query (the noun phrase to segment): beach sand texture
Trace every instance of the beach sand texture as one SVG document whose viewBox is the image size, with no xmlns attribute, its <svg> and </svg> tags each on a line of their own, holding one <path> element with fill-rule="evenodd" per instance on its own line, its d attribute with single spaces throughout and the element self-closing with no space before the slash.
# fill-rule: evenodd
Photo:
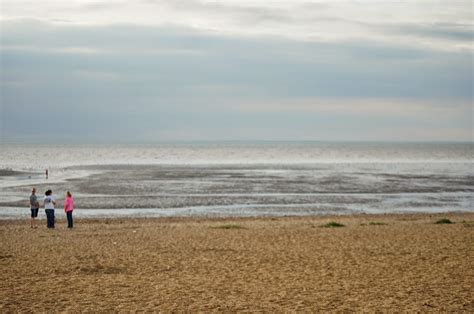
<svg viewBox="0 0 474 314">
<path fill-rule="evenodd" d="M 125 219 L 77 220 L 75 230 L 68 231 L 61 220 L 55 230 L 47 230 L 43 224 L 33 231 L 25 221 L 0 221 L 1 252 L 0 257 L 0 311 L 34 311 L 185 310 L 260 311 L 307 310 L 313 311 L 348 310 L 363 310 L 458 311 L 474 312 L 473 291 L 474 275 L 473 258 L 474 213 L 438 215 L 393 215 L 342 217 L 207 219 Z M 346 226 L 339 228 L 323 228 L 319 226 L 334 220 Z M 439 225 L 432 223 L 443 217 L 449 217 L 455 224 Z M 386 225 L 376 225 L 369 222 L 380 222 Z"/>
</svg>

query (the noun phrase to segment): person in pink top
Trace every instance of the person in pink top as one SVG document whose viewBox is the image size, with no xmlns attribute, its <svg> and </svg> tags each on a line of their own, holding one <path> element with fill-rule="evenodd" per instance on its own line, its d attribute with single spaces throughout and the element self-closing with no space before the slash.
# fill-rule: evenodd
<svg viewBox="0 0 474 314">
<path fill-rule="evenodd" d="M 64 204 L 64 210 L 67 216 L 68 226 L 68 228 L 72 229 L 73 227 L 73 220 L 72 215 L 74 208 L 74 203 L 71 192 L 67 190 L 66 197 Z"/>
</svg>

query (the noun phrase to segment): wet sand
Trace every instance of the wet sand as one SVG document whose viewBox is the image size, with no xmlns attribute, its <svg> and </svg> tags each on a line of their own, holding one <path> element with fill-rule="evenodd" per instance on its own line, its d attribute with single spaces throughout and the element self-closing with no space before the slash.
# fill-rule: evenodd
<svg viewBox="0 0 474 314">
<path fill-rule="evenodd" d="M 474 311 L 473 292 L 474 275 L 473 260 L 474 213 L 437 215 L 376 215 L 290 218 L 246 218 L 218 219 L 190 218 L 77 220 L 75 230 L 66 230 L 65 221 L 59 220 L 56 230 L 47 230 L 42 220 L 38 229 L 30 229 L 27 221 L 0 221 L 0 281 L 0 311 L 109 311 L 113 310 L 246 311 L 275 311 L 294 310 L 325 311 L 337 310 L 376 311 Z M 319 227 L 330 221 L 336 221 L 346 226 L 338 228 Z M 446 217 L 456 224 L 437 225 L 434 221 Z"/>
<path fill-rule="evenodd" d="M 0 186 L 4 180 L 5 187 L 0 188 L 0 208 L 24 209 L 33 186 L 37 187 L 38 195 L 43 196 L 45 190 L 52 189 L 61 207 L 67 189 L 73 193 L 77 209 L 157 209 L 170 212 L 172 216 L 193 215 L 196 210 L 197 216 L 215 214 L 219 216 L 243 216 L 249 213 L 253 216 L 317 215 L 326 214 L 390 213 L 402 211 L 433 212 L 472 210 L 474 183 L 471 167 L 464 169 L 465 165 L 434 164 L 425 169 L 418 164 L 346 164 L 278 165 L 116 165 L 77 166 L 50 173 L 50 179 L 39 178 L 28 180 L 28 174 L 24 173 L 16 179 L 8 180 L 0 176 Z M 188 209 L 190 213 L 172 213 Z M 64 180 L 55 177 L 55 172 L 60 174 Z"/>
</svg>

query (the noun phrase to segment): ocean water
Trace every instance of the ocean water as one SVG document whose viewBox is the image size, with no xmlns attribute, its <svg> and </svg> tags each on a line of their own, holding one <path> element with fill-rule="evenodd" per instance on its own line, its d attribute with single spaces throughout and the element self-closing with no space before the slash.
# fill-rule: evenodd
<svg viewBox="0 0 474 314">
<path fill-rule="evenodd" d="M 44 145 L 2 144 L 0 156 L 0 219 L 27 217 L 28 211 L 25 205 L 32 185 L 41 191 L 51 188 L 60 202 L 66 189 L 73 192 L 77 205 L 76 215 L 84 217 L 163 216 L 266 216 L 379 213 L 473 211 L 474 190 L 473 143 L 343 143 L 289 142 L 267 143 L 262 142 L 240 143 L 205 143 L 142 145 Z M 45 169 L 49 169 L 49 178 L 45 179 Z"/>
</svg>

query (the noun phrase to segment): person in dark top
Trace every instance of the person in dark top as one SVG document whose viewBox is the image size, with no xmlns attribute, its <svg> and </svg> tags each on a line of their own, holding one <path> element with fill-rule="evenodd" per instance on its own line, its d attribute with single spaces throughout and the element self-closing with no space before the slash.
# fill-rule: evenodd
<svg viewBox="0 0 474 314">
<path fill-rule="evenodd" d="M 37 228 L 36 219 L 38 215 L 39 207 L 39 203 L 37 199 L 36 192 L 36 188 L 33 188 L 29 199 L 31 214 L 30 225 L 31 223 L 31 228 Z"/>
</svg>

